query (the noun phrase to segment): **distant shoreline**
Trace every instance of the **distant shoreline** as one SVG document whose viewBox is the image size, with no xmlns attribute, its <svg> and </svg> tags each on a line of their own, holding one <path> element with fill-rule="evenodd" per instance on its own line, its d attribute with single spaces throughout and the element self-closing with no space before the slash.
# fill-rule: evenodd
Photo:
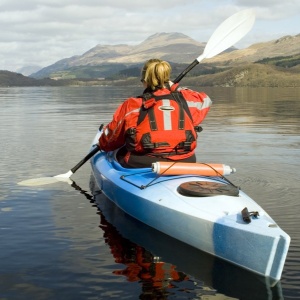
<svg viewBox="0 0 300 300">
<path fill-rule="evenodd" d="M 277 67 L 273 65 L 252 63 L 243 66 L 233 67 L 221 72 L 197 76 L 187 76 L 182 80 L 181 85 L 194 86 L 227 87 L 296 87 L 300 87 L 300 64 L 293 68 L 289 68 Z M 130 77 L 122 79 L 64 79 L 56 80 L 48 78 L 42 79 L 35 79 L 21 74 L 8 71 L 0 71 L 0 87 L 7 87 L 60 86 L 140 86 L 139 78 L 135 77 Z"/>
</svg>

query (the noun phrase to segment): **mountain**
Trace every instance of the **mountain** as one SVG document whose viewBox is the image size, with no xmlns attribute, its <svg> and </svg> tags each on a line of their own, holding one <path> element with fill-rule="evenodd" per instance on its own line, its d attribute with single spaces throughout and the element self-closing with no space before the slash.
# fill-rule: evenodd
<svg viewBox="0 0 300 300">
<path fill-rule="evenodd" d="M 0 71 L 0 86 L 79 85 L 99 85 L 103 84 L 124 85 L 135 85 L 139 83 L 140 70 L 145 61 L 154 57 L 161 58 L 169 61 L 172 66 L 174 77 L 179 74 L 197 57 L 203 52 L 206 44 L 198 42 L 181 33 L 158 33 L 149 37 L 143 42 L 137 45 L 98 45 L 83 54 L 63 59 L 27 77 L 20 74 L 4 71 Z M 202 60 L 201 66 L 192 69 L 183 80 L 183 84 L 187 85 L 230 86 L 267 86 L 300 87 L 300 34 L 293 36 L 285 36 L 279 39 L 261 43 L 256 43 L 245 49 L 237 49 L 233 47 L 213 58 Z"/>
<path fill-rule="evenodd" d="M 200 43 L 185 35 L 180 33 L 156 33 L 148 38 L 143 42 L 137 45 L 98 45 L 88 51 L 82 55 L 75 56 L 63 59 L 31 75 L 32 77 L 37 78 L 49 77 L 53 78 L 57 77 L 61 78 L 71 76 L 77 73 L 73 78 L 83 76 L 83 78 L 100 77 L 107 77 L 123 69 L 130 68 L 134 66 L 140 67 L 148 58 L 157 57 L 171 62 L 182 63 L 189 63 L 201 54 L 205 46 L 205 43 Z"/>
<path fill-rule="evenodd" d="M 156 33 L 148 38 L 143 42 L 136 46 L 120 45 L 112 46 L 98 45 L 75 60 L 72 61 L 73 65 L 93 65 L 107 63 L 119 63 L 123 64 L 144 62 L 150 58 L 148 57 L 155 57 L 159 56 L 161 59 L 173 61 L 180 63 L 189 61 L 194 58 L 194 53 L 201 53 L 205 45 L 204 43 L 200 43 L 181 33 Z"/>
<path fill-rule="evenodd" d="M 132 77 L 138 77 L 140 73 L 140 69 L 144 62 L 150 58 L 157 57 L 169 61 L 173 67 L 174 73 L 182 69 L 190 63 L 203 52 L 206 44 L 198 42 L 187 36 L 181 33 L 172 32 L 174 33 L 157 33 L 149 37 L 144 41 L 137 45 L 127 45 L 123 44 L 115 45 L 103 45 L 99 44 L 83 54 L 63 59 L 31 75 L 34 78 L 44 78 L 49 77 L 55 79 L 118 79 Z M 215 68 L 225 68 L 237 66 L 273 58 L 280 58 L 300 54 L 299 43 L 300 45 L 300 34 L 295 36 L 286 36 L 279 39 L 261 43 L 254 44 L 247 48 L 241 49 L 231 48 L 219 55 L 213 58 L 202 61 L 202 68 L 205 72 L 205 65 L 215 66 L 213 72 L 218 72 L 221 70 Z M 198 75 L 192 72 L 188 75 Z M 212 72 L 210 69 L 208 73 Z"/>
</svg>

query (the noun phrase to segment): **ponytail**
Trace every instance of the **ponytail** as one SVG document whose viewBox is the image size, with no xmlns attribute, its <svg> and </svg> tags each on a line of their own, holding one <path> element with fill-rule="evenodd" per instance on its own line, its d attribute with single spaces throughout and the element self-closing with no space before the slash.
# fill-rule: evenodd
<svg viewBox="0 0 300 300">
<path fill-rule="evenodd" d="M 159 88 L 163 88 L 169 81 L 170 80 L 171 68 L 170 64 L 168 62 L 157 59 L 150 59 L 144 66 L 142 70 L 142 79 L 147 85 L 149 87 L 153 90 L 158 87 Z"/>
</svg>

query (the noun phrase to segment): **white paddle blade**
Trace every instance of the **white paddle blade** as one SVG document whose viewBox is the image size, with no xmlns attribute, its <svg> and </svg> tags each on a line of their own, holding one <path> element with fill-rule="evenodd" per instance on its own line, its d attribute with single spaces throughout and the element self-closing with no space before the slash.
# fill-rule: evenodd
<svg viewBox="0 0 300 300">
<path fill-rule="evenodd" d="M 51 184 L 55 183 L 59 181 L 57 178 L 53 177 L 42 177 L 40 178 L 30 179 L 19 182 L 18 181 L 18 185 L 25 186 L 40 186 L 44 185 Z"/>
<path fill-rule="evenodd" d="M 232 46 L 236 43 L 248 33 L 252 28 L 254 24 L 255 20 L 255 14 L 254 10 L 250 9 L 246 9 L 236 13 L 228 18 L 220 24 L 211 37 L 208 42 L 203 53 L 197 58 L 198 62 L 199 62 L 205 58 L 210 58 L 222 52 Z"/>
<path fill-rule="evenodd" d="M 70 184 L 72 184 L 73 181 L 68 177 L 58 177 L 54 176 L 56 177 L 43 177 L 32 179 L 25 180 L 17 183 L 19 184 L 17 185 L 26 186 L 41 186 L 55 183 L 60 182 L 64 182 Z"/>
<path fill-rule="evenodd" d="M 60 174 L 55 176 L 53 176 L 59 180 L 63 179 L 64 178 L 70 178 L 70 177 L 73 173 L 71 170 L 66 173 L 62 174 Z"/>
<path fill-rule="evenodd" d="M 71 171 L 66 172 L 68 173 L 61 174 L 51 177 L 43 177 L 32 179 L 22 181 L 18 183 L 18 185 L 27 186 L 39 186 L 56 183 L 59 182 L 66 182 L 70 184 L 73 182 L 70 178 L 70 176 L 74 173 Z"/>
</svg>

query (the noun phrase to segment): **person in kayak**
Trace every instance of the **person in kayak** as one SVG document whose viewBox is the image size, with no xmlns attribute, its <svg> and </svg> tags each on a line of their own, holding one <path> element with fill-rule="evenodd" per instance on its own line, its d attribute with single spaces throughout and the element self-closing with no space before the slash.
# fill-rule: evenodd
<svg viewBox="0 0 300 300">
<path fill-rule="evenodd" d="M 203 121 L 207 114 L 212 103 L 211 99 L 204 93 L 185 88 L 179 88 L 178 84 L 174 84 L 170 81 L 171 67 L 168 62 L 158 59 L 150 59 L 145 64 L 141 73 L 141 81 L 145 89 L 142 95 L 135 97 L 131 97 L 126 100 L 119 106 L 114 114 L 111 122 L 103 128 L 103 132 L 99 139 L 99 145 L 101 150 L 108 151 L 112 151 L 120 148 L 117 156 L 118 160 L 123 167 L 134 168 L 151 167 L 152 163 L 158 161 L 169 161 L 196 162 L 195 150 L 197 143 L 197 132 L 202 130 L 199 124 Z"/>
</svg>

